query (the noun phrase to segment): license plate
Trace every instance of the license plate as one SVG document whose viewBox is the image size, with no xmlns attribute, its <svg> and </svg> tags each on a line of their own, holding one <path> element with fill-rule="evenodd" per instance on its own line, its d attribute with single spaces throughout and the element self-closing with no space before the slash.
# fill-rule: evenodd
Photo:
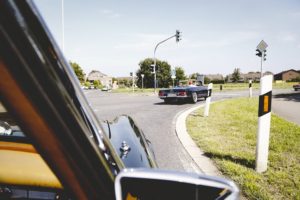
<svg viewBox="0 0 300 200">
<path fill-rule="evenodd" d="M 168 97 L 176 97 L 176 94 L 172 93 L 170 93 L 169 92 Z"/>
</svg>

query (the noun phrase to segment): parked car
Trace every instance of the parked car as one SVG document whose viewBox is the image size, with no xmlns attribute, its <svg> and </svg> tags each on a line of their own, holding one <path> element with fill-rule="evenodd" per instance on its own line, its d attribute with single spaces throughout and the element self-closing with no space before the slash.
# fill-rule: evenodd
<svg viewBox="0 0 300 200">
<path fill-rule="evenodd" d="M 293 85 L 293 87 L 295 91 L 300 90 L 300 83 L 298 84 Z"/>
<path fill-rule="evenodd" d="M 102 89 L 102 91 L 110 91 L 111 90 L 110 87 L 106 86 L 105 85 Z"/>
<path fill-rule="evenodd" d="M 28 0 L 0 0 L 0 72 L 1 76 L 0 93 L 1 102 L 6 109 L 2 109 L 1 121 L 5 121 L 0 128 L 3 133 L 0 137 L 0 199 L 103 199 L 108 200 L 115 199 L 119 200 L 124 199 L 231 199 L 238 199 L 238 189 L 233 182 L 223 179 L 188 173 L 153 170 L 156 166 L 149 142 L 129 116 L 121 116 L 112 122 L 99 122 L 89 105 L 84 95 L 76 76 L 54 41 L 32 1 Z"/>
<path fill-rule="evenodd" d="M 207 99 L 206 98 L 208 97 L 209 93 L 207 86 L 198 85 L 200 86 L 189 85 L 191 86 L 176 87 L 169 89 L 161 89 L 158 94 L 159 98 L 164 100 L 165 103 L 168 103 L 172 101 L 181 101 L 179 100 L 185 101 L 189 101 L 195 103 L 201 98 Z"/>
</svg>

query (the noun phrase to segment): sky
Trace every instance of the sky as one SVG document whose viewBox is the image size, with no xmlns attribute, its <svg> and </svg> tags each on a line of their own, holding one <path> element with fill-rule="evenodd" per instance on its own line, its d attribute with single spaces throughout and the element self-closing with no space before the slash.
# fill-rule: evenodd
<svg viewBox="0 0 300 200">
<path fill-rule="evenodd" d="M 173 67 L 182 66 L 188 75 L 197 72 L 201 74 L 221 74 L 226 75 L 232 73 L 235 68 L 240 68 L 242 73 L 246 73 L 250 71 L 260 71 L 260 58 L 256 54 L 256 47 L 262 39 L 268 44 L 266 60 L 263 64 L 263 71 L 270 71 L 274 73 L 278 73 L 284 70 L 293 69 L 300 70 L 300 0 L 187 0 L 183 1 L 175 0 L 170 1 L 164 0 L 66 0 L 34 0 L 36 5 L 59 46 L 62 48 L 63 39 L 62 12 L 62 1 L 64 5 L 64 54 L 67 60 L 78 63 L 87 75 L 92 70 L 98 70 L 110 76 L 116 77 L 129 76 L 131 71 L 136 72 L 139 67 L 139 62 L 146 58 L 153 58 L 154 50 L 157 43 L 175 34 L 175 30 L 181 30 L 183 39 L 177 43 L 173 38 L 161 44 L 156 50 L 156 58 L 167 62 Z"/>
</svg>

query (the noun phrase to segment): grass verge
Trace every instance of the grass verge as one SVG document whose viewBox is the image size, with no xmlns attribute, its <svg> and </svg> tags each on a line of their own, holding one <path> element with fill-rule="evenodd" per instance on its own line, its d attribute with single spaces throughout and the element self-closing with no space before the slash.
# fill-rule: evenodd
<svg viewBox="0 0 300 200">
<path fill-rule="evenodd" d="M 213 85 L 213 89 L 216 91 L 220 90 L 220 85 L 222 85 L 222 90 L 245 90 L 249 88 L 249 84 L 247 83 L 227 83 L 225 84 L 215 84 Z M 274 81 L 273 86 L 273 88 L 276 89 L 293 89 L 292 86 L 297 83 L 293 82 L 289 82 L 275 83 Z M 259 83 L 252 83 L 252 88 L 255 89 L 259 89 L 260 85 Z"/>
<path fill-rule="evenodd" d="M 222 90 L 226 91 L 235 90 L 248 90 L 249 86 L 249 84 L 247 83 L 228 83 L 224 84 L 214 84 L 213 87 L 214 91 L 220 91 L 220 85 L 222 85 Z M 273 83 L 273 88 L 276 89 L 293 89 L 292 86 L 297 83 L 295 82 L 284 82 L 280 83 Z M 143 90 L 140 88 L 135 88 L 135 93 L 153 93 L 154 89 L 152 88 L 144 88 Z M 132 88 L 120 88 L 112 90 L 115 93 L 132 93 Z M 252 85 L 253 89 L 259 89 L 259 83 L 253 83 Z M 161 88 L 157 88 L 157 92 L 159 89 Z"/>
<path fill-rule="evenodd" d="M 191 114 L 187 119 L 187 129 L 192 138 L 205 153 L 209 157 L 214 160 L 216 164 L 223 174 L 238 183 L 244 195 L 250 199 L 300 199 L 300 126 L 286 121 L 276 115 L 272 115 L 269 154 L 268 171 L 261 174 L 254 171 L 255 163 L 256 136 L 257 128 L 257 114 L 258 102 L 257 98 L 239 98 L 241 99 L 228 100 L 216 103 L 211 105 L 210 116 L 206 118 L 202 117 L 203 109 L 198 110 Z"/>
</svg>

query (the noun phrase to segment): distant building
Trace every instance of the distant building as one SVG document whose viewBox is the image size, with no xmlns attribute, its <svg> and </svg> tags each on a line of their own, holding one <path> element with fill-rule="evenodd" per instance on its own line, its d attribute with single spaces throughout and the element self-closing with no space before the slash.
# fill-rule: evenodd
<svg viewBox="0 0 300 200">
<path fill-rule="evenodd" d="M 259 82 L 260 81 L 261 73 L 259 72 L 249 72 L 246 74 L 241 74 L 242 80 L 244 82 L 249 82 L 247 81 L 251 80 L 255 82 Z"/>
<path fill-rule="evenodd" d="M 250 72 L 246 73 L 241 73 L 240 76 L 240 80 L 237 82 L 249 82 L 247 81 L 252 80 L 254 82 L 260 82 L 261 74 L 260 72 Z M 262 74 L 264 75 L 273 75 L 273 73 L 269 71 L 267 71 Z M 229 74 L 228 77 L 228 82 L 232 82 L 232 74 Z"/>
<path fill-rule="evenodd" d="M 96 70 L 92 70 L 88 75 L 87 77 L 87 81 L 91 82 L 92 83 L 96 80 L 100 81 L 101 85 L 105 86 L 112 87 L 112 77 L 110 77 L 105 74 L 101 73 L 101 72 Z"/>
<path fill-rule="evenodd" d="M 296 79 L 300 77 L 300 70 L 296 71 L 298 70 L 291 69 L 289 70 L 283 71 L 279 73 L 274 75 L 274 80 L 290 81 L 294 79 Z"/>
<path fill-rule="evenodd" d="M 222 74 L 209 74 L 205 75 L 206 78 L 210 80 L 210 82 L 219 82 L 220 83 L 224 81 L 224 78 Z"/>
</svg>

